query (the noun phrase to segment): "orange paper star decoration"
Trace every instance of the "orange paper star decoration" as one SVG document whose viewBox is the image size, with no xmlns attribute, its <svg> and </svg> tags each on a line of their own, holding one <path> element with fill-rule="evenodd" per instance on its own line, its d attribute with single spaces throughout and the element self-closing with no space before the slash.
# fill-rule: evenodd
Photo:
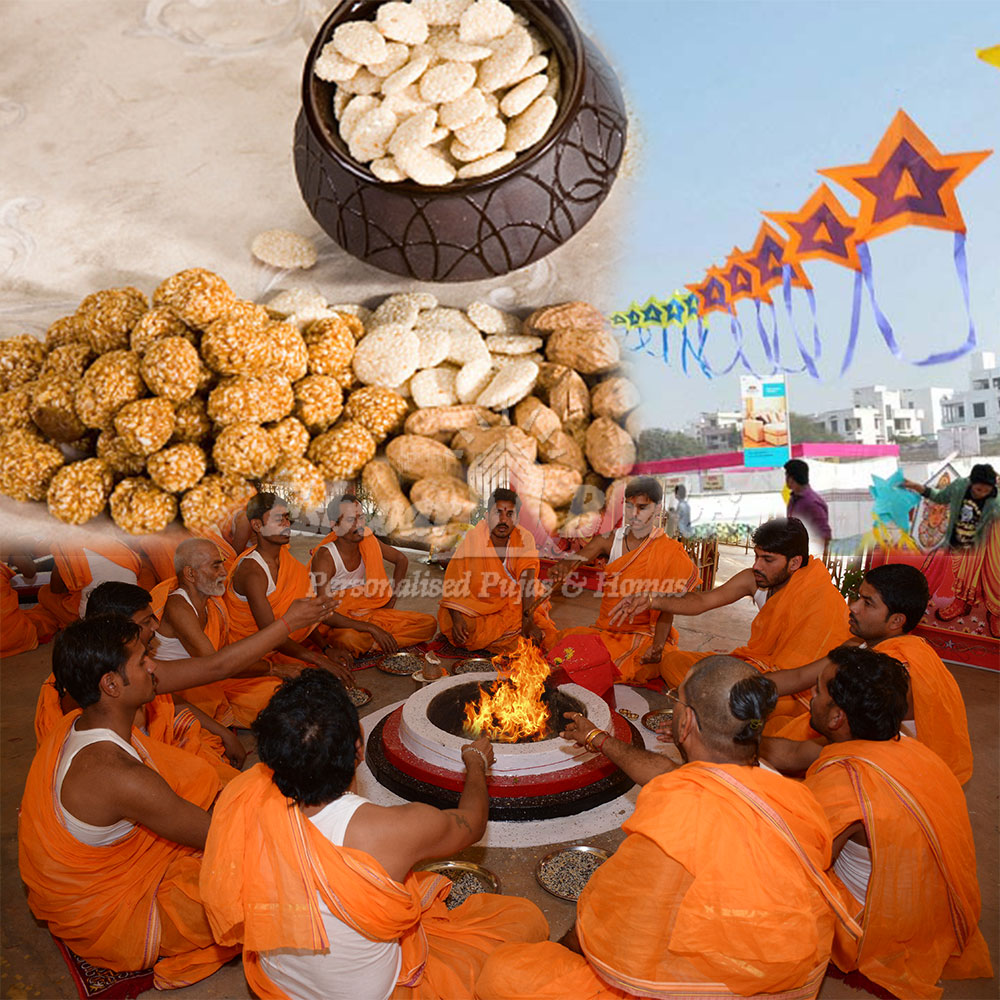
<svg viewBox="0 0 1000 1000">
<path fill-rule="evenodd" d="M 812 286 L 795 257 L 788 252 L 787 242 L 779 232 L 766 222 L 761 225 L 751 250 L 745 255 L 744 260 L 756 270 L 759 276 L 760 298 L 764 301 L 770 301 L 765 293 L 769 289 L 783 282 L 783 264 L 789 264 L 791 271 L 790 279 L 792 286 L 811 290 Z"/>
<path fill-rule="evenodd" d="M 734 246 L 721 270 L 729 290 L 729 302 L 734 303 L 744 298 L 757 299 L 770 302 L 770 297 L 761 290 L 759 272 L 747 261 L 747 252 Z"/>
<path fill-rule="evenodd" d="M 832 179 L 856 196 L 860 202 L 856 239 L 866 241 L 910 225 L 915 225 L 962 233 L 967 230 L 957 202 L 955 189 L 993 150 L 943 154 L 903 111 L 899 109 L 868 163 L 822 169 L 819 173 Z"/>
<path fill-rule="evenodd" d="M 861 269 L 856 247 L 856 236 L 857 220 L 850 216 L 826 184 L 821 184 L 797 213 L 765 212 L 765 216 L 784 228 L 788 234 L 787 253 L 794 259 L 806 259 L 819 258 L 857 270 Z"/>
<path fill-rule="evenodd" d="M 699 304 L 698 314 L 703 317 L 715 310 L 730 313 L 729 287 L 725 284 L 723 269 L 716 267 L 712 267 L 706 270 L 704 280 L 699 284 L 687 284 L 686 287 L 698 296 Z"/>
</svg>

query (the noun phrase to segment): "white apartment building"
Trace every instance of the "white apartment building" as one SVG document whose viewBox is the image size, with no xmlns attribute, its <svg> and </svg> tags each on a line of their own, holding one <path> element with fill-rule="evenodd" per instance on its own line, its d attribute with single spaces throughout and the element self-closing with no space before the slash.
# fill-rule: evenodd
<svg viewBox="0 0 1000 1000">
<path fill-rule="evenodd" d="M 719 411 L 717 412 L 702 412 L 698 421 L 690 426 L 688 433 L 697 438 L 707 452 L 722 452 L 736 450 L 739 446 L 739 437 L 743 419 L 743 411 Z"/>
<path fill-rule="evenodd" d="M 972 355 L 969 379 L 969 389 L 955 393 L 943 406 L 943 429 L 961 426 L 974 426 L 980 439 L 1000 437 L 1000 367 L 995 353 L 991 351 L 981 351 Z"/>
<path fill-rule="evenodd" d="M 901 438 L 932 436 L 944 425 L 943 407 L 952 390 L 941 387 L 918 389 L 888 389 L 884 384 L 852 389 L 852 406 L 821 412 L 812 418 L 823 424 L 828 431 L 843 436 L 846 440 L 864 444 L 880 444 L 891 443 Z"/>
</svg>

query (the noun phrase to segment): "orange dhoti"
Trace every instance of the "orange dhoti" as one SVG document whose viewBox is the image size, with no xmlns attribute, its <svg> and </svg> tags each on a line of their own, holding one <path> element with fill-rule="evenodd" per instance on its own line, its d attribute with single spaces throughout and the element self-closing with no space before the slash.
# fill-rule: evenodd
<svg viewBox="0 0 1000 1000">
<path fill-rule="evenodd" d="M 236 676 L 176 692 L 176 697 L 192 705 L 223 725 L 248 728 L 267 704 L 280 684 L 280 679 L 268 676 L 241 677 Z M 204 632 L 213 648 L 218 650 L 228 643 L 228 621 L 224 605 L 219 598 L 209 597 L 207 603 L 207 619 Z M 177 588 L 177 578 L 171 578 L 157 585 L 151 592 L 153 612 L 161 619 L 168 596 Z"/>
<path fill-rule="evenodd" d="M 391 634 L 401 648 L 432 639 L 437 630 L 437 622 L 433 615 L 384 607 L 392 598 L 392 588 L 386 573 L 379 542 L 370 529 L 366 528 L 359 547 L 364 568 L 365 586 L 323 591 L 339 599 L 334 611 L 345 617 L 372 624 Z M 368 652 L 374 644 L 374 638 L 368 633 L 360 630 L 322 625 L 317 630 L 327 642 L 346 648 L 354 656 Z M 313 551 L 334 540 L 337 534 L 331 533 L 325 537 Z"/>
<path fill-rule="evenodd" d="M 748 662 L 762 672 L 799 667 L 818 659 L 850 638 L 847 603 L 831 581 L 827 569 L 820 560 L 810 556 L 805 565 L 793 573 L 787 583 L 770 596 L 753 620 L 749 641 L 729 654 Z M 665 655 L 661 673 L 665 681 L 672 686 L 680 685 L 693 664 L 714 653 L 678 650 Z M 786 696 L 779 699 L 778 705 L 770 717 L 769 726 L 777 725 L 782 716 L 795 716 L 808 713 L 808 697 Z"/>
<path fill-rule="evenodd" d="M 643 664 L 642 659 L 653 643 L 655 627 L 660 616 L 658 611 L 643 611 L 631 621 L 614 626 L 610 622 L 610 613 L 621 598 L 635 593 L 684 594 L 699 583 L 698 571 L 681 544 L 656 530 L 633 551 L 624 553 L 606 566 L 600 611 L 594 626 L 569 628 L 558 633 L 557 641 L 567 636 L 597 634 L 607 649 L 620 675 L 618 679 L 625 683 L 643 683 L 661 675 L 661 661 Z M 676 629 L 671 628 L 664 649 L 664 656 L 676 648 L 678 636 Z"/>
<path fill-rule="evenodd" d="M 10 583 L 16 573 L 5 564 L 0 563 L 0 657 L 12 656 L 35 649 L 38 644 L 38 635 L 34 621 L 20 609 L 18 597 Z"/>
<path fill-rule="evenodd" d="M 438 618 L 441 631 L 453 645 L 468 649 L 487 649 L 496 653 L 511 651 L 522 633 L 522 609 L 521 574 L 533 569 L 537 581 L 539 563 L 536 546 L 530 532 L 515 526 L 510 535 L 502 563 L 491 541 L 488 524 L 484 519 L 467 532 L 447 567 Z M 547 648 L 557 640 L 558 632 L 549 615 L 547 600 L 533 611 L 533 621 L 543 632 L 543 646 Z M 455 641 L 450 610 L 461 612 L 469 625 L 469 633 L 463 644 Z"/>
<path fill-rule="evenodd" d="M 814 798 L 798 784 L 762 769 L 733 765 L 710 765 L 698 762 L 653 779 L 641 790 L 633 816 L 622 826 L 628 836 L 611 859 L 592 876 L 578 901 L 576 929 L 583 957 L 552 943 L 504 947 L 489 958 L 476 984 L 479 1000 L 653 997 L 779 994 L 788 997 L 815 997 L 827 965 L 835 924 L 842 922 L 859 935 L 830 878 L 824 872 L 832 845 L 829 825 Z"/>
<path fill-rule="evenodd" d="M 100 847 L 86 846 L 69 833 L 58 814 L 53 792 L 56 768 L 69 728 L 81 714 L 77 710 L 63 717 L 38 750 L 27 779 L 19 821 L 19 867 L 28 891 L 28 903 L 36 918 L 47 921 L 50 931 L 88 962 L 122 972 L 154 966 L 155 985 L 160 988 L 180 988 L 208 977 L 239 950 L 215 943 L 198 893 L 199 856 L 193 849 L 166 840 L 139 825 L 119 841 Z M 133 731 L 131 742 L 147 765 L 153 767 L 176 793 L 204 809 L 211 807 L 220 784 L 209 766 L 192 761 L 189 755 Z"/>
<path fill-rule="evenodd" d="M 977 926 L 981 908 L 974 843 L 964 793 L 950 769 L 934 752 L 906 735 L 897 740 L 840 742 L 825 747 L 807 773 L 805 783 L 824 808 L 835 836 L 861 821 L 870 846 L 872 867 L 862 912 L 857 918 L 865 930 L 861 941 L 834 939 L 833 962 L 844 971 L 856 969 L 897 996 L 934 1000 L 942 996 L 937 979 L 966 979 L 993 976 L 987 945 Z M 842 895 L 857 911 L 862 908 L 843 885 Z"/>
<path fill-rule="evenodd" d="M 259 763 L 226 789 L 216 807 L 206 847 L 201 880 L 202 895 L 217 940 L 244 944 L 244 970 L 252 990 L 264 1000 L 287 1000 L 287 995 L 267 977 L 260 964 L 260 953 L 285 948 L 321 952 L 329 946 L 318 903 L 320 896 L 333 914 L 372 941 L 400 941 L 403 961 L 393 997 L 397 1000 L 430 1000 L 474 997 L 474 981 L 489 951 L 509 941 L 539 941 L 548 936 L 548 926 L 540 910 L 526 899 L 478 893 L 451 912 L 443 905 L 452 883 L 428 872 L 411 873 L 403 884 L 392 879 L 372 856 L 360 850 L 335 846 L 275 787 L 270 769 Z"/>
</svg>

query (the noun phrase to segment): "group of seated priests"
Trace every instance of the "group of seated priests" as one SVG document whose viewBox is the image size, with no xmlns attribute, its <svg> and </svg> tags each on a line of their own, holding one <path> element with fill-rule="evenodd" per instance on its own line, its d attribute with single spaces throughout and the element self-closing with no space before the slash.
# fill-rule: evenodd
<svg viewBox="0 0 1000 1000">
<path fill-rule="evenodd" d="M 543 581 L 534 537 L 519 524 L 520 500 L 509 488 L 493 492 L 484 519 L 468 531 L 446 568 L 437 616 L 395 607 L 408 568 L 406 555 L 372 535 L 356 496 L 337 497 L 328 510 L 332 531 L 313 548 L 309 567 L 290 554 L 290 508 L 275 494 L 259 493 L 245 507 L 245 548 L 216 535 L 173 539 L 169 560 L 127 556 L 111 541 L 83 551 L 59 549 L 54 585 L 33 622 L 36 640 L 53 631 L 52 673 L 41 687 L 35 718 L 37 743 L 19 814 L 19 864 L 31 909 L 72 951 L 94 965 L 122 971 L 152 967 L 157 988 L 180 988 L 203 980 L 240 952 L 249 987 L 261 998 L 472 1000 L 705 996 L 816 997 L 830 961 L 902 998 L 940 998 L 939 980 L 991 977 L 990 953 L 978 928 L 980 897 L 965 793 L 973 762 L 964 702 L 952 675 L 926 642 L 912 634 L 928 602 L 927 581 L 913 566 L 892 563 L 869 570 L 850 604 L 840 595 L 795 517 L 765 522 L 753 534 L 754 564 L 707 593 L 682 545 L 656 527 L 662 495 L 657 481 L 639 477 L 627 484 L 622 526 L 556 563 Z M 439 631 L 455 648 L 506 653 L 523 637 L 547 652 L 571 635 L 598 635 L 621 683 L 665 683 L 673 717 L 658 735 L 683 761 L 621 742 L 573 712 L 564 717 L 562 737 L 610 760 L 642 788 L 621 845 L 583 890 L 573 927 L 556 943 L 541 910 L 525 898 L 479 893 L 448 911 L 449 880 L 413 867 L 427 859 L 451 856 L 482 839 L 487 825 L 492 745 L 482 736 L 461 748 L 466 780 L 457 807 L 379 806 L 356 794 L 355 771 L 364 754 L 358 715 L 348 694 L 356 657 L 427 642 Z M 674 622 L 745 598 L 758 606 L 747 642 L 724 655 L 680 649 Z M 559 630 L 551 619 L 551 598 L 585 562 L 607 561 L 600 611 L 593 626 Z M 260 763 L 248 768 L 237 728 L 253 731 Z"/>
</svg>

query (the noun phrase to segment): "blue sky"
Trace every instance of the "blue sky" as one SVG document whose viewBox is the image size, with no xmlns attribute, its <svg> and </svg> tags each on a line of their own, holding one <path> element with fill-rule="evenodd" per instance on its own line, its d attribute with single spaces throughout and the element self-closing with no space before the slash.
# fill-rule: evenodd
<svg viewBox="0 0 1000 1000">
<path fill-rule="evenodd" d="M 595 38 L 616 68 L 631 105 L 637 177 L 632 209 L 621 225 L 628 245 L 626 264 L 618 276 L 621 307 L 702 279 L 706 266 L 721 265 L 734 245 L 748 248 L 766 211 L 796 211 L 822 180 L 815 169 L 867 161 L 900 106 L 943 153 L 993 148 L 997 151 L 958 187 L 958 199 L 968 228 L 967 253 L 973 312 L 980 347 L 1000 350 L 1000 71 L 975 57 L 977 49 L 1000 43 L 1000 3 L 808 2 L 672 2 L 668 0 L 576 0 L 581 27 Z M 909 228 L 870 242 L 877 298 L 910 359 L 960 346 L 966 338 L 967 320 L 953 258 L 953 235 L 936 230 Z M 847 374 L 839 375 L 849 324 L 854 273 L 826 262 L 809 262 L 806 270 L 815 287 L 823 350 L 819 382 L 801 374 L 789 376 L 790 407 L 803 413 L 850 404 L 850 387 L 878 383 L 892 387 L 967 386 L 968 356 L 944 365 L 920 367 L 897 361 L 884 346 L 864 295 L 858 352 Z M 704 409 L 731 409 L 739 404 L 738 370 L 710 380 L 655 360 L 639 367 L 648 423 L 679 428 Z M 795 291 L 797 324 L 812 334 L 804 297 Z M 724 368 L 728 331 L 719 327 L 717 364 Z M 858 206 L 850 194 L 830 184 L 850 213 Z M 748 335 L 755 330 L 752 307 L 741 315 Z M 782 343 L 795 348 L 789 331 Z"/>
</svg>

